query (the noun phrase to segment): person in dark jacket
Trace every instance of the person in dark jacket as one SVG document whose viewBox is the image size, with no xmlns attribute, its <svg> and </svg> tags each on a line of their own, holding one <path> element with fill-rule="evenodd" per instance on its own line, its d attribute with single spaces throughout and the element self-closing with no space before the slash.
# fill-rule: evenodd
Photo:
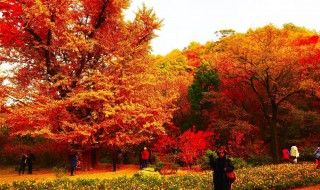
<svg viewBox="0 0 320 190">
<path fill-rule="evenodd" d="M 217 150 L 218 157 L 216 160 L 212 155 L 208 158 L 210 158 L 210 165 L 214 171 L 213 176 L 214 189 L 217 190 L 230 190 L 231 188 L 231 182 L 227 180 L 226 176 L 226 172 L 230 172 L 234 170 L 234 167 L 230 159 L 226 157 L 226 153 L 227 153 L 226 149 L 223 147 L 222 147 Z"/>
<path fill-rule="evenodd" d="M 75 153 L 71 155 L 70 158 L 70 168 L 71 176 L 74 176 L 74 171 L 77 165 L 77 157 Z"/>
<path fill-rule="evenodd" d="M 27 154 L 23 154 L 20 161 L 19 176 L 21 172 L 23 175 L 24 173 L 27 161 Z"/>
<path fill-rule="evenodd" d="M 139 153 L 139 160 L 140 170 L 144 169 L 143 168 L 142 158 L 142 154 L 143 148 L 142 148 Z"/>
<path fill-rule="evenodd" d="M 34 154 L 30 151 L 28 151 L 27 163 L 28 167 L 28 174 L 32 174 L 33 168 L 33 164 L 35 160 L 35 158 Z"/>
<path fill-rule="evenodd" d="M 113 171 L 116 172 L 118 161 L 119 155 L 119 151 L 116 151 L 116 149 L 113 153 L 113 160 L 112 158 L 113 162 Z"/>
</svg>

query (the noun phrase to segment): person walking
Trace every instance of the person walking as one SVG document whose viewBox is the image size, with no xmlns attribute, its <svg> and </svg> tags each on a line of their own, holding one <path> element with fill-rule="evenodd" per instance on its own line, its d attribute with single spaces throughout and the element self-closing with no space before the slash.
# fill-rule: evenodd
<svg viewBox="0 0 320 190">
<path fill-rule="evenodd" d="M 290 154 L 292 159 L 292 163 L 297 163 L 298 162 L 299 152 L 297 146 L 293 145 L 295 146 L 292 146 L 290 150 Z"/>
<path fill-rule="evenodd" d="M 285 163 L 289 163 L 290 161 L 290 152 L 287 148 L 283 148 L 282 151 L 283 159 Z"/>
<path fill-rule="evenodd" d="M 118 163 L 118 160 L 119 156 L 118 151 L 114 150 L 113 153 L 113 160 L 112 158 L 113 162 L 113 171 L 116 172 L 116 167 Z"/>
<path fill-rule="evenodd" d="M 28 167 L 28 174 L 32 174 L 33 170 L 33 164 L 35 160 L 35 158 L 34 154 L 30 151 L 28 151 L 27 163 Z"/>
<path fill-rule="evenodd" d="M 230 159 L 226 157 L 227 152 L 225 148 L 223 147 L 222 147 L 217 150 L 218 158 L 216 159 L 211 155 L 209 156 L 210 160 L 210 165 L 214 172 L 213 173 L 213 179 L 214 189 L 217 190 L 230 190 L 231 188 L 231 183 L 233 183 L 229 181 L 226 176 L 226 172 L 230 172 L 234 170 L 234 167 Z"/>
<path fill-rule="evenodd" d="M 25 169 L 27 161 L 27 154 L 23 154 L 20 161 L 19 176 L 21 173 L 24 174 Z"/>
<path fill-rule="evenodd" d="M 70 157 L 70 168 L 71 176 L 74 176 L 74 172 L 76 168 L 77 164 L 77 158 L 76 153 L 73 153 Z"/>
<path fill-rule="evenodd" d="M 147 167 L 148 165 L 149 160 L 150 158 L 150 154 L 148 150 L 147 151 L 147 147 L 144 147 L 144 149 L 141 154 L 142 162 L 142 169 Z"/>
<path fill-rule="evenodd" d="M 319 169 L 320 169 L 320 143 L 319 143 L 317 148 L 314 153 L 316 161 L 316 168 Z"/>
</svg>

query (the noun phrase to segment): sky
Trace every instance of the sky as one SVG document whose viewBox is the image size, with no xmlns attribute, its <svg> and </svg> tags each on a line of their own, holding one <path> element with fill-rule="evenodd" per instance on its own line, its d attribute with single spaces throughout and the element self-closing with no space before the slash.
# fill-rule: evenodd
<svg viewBox="0 0 320 190">
<path fill-rule="evenodd" d="M 267 25 L 272 24 L 280 28 L 287 23 L 292 23 L 298 26 L 302 26 L 311 30 L 320 31 L 320 0 L 131 0 L 131 6 L 125 13 L 127 19 L 132 19 L 134 14 L 143 3 L 149 8 L 153 9 L 158 18 L 163 19 L 163 25 L 160 31 L 156 32 L 158 37 L 152 40 L 151 44 L 153 48 L 153 54 L 158 54 L 165 55 L 175 49 L 181 50 L 189 45 L 193 41 L 203 44 L 208 41 L 216 41 L 217 39 L 215 32 L 224 29 L 232 29 L 237 32 L 244 33 L 251 28 L 253 29 Z"/>
</svg>

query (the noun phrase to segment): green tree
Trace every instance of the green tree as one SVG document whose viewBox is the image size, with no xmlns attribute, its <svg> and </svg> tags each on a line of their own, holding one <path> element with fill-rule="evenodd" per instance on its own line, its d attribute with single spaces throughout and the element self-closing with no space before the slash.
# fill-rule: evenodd
<svg viewBox="0 0 320 190">
<path fill-rule="evenodd" d="M 213 90 L 215 91 L 219 91 L 220 81 L 219 75 L 217 69 L 208 69 L 209 65 L 206 63 L 201 63 L 201 64 L 198 68 L 197 66 L 196 72 L 194 76 L 193 84 L 188 88 L 188 96 L 191 103 L 191 107 L 193 110 L 200 111 L 200 113 L 203 108 L 203 105 L 201 105 L 201 100 L 202 100 L 204 96 L 203 92 L 209 92 Z"/>
<path fill-rule="evenodd" d="M 207 62 L 202 62 L 197 68 L 195 73 L 194 76 L 193 84 L 188 88 L 188 97 L 191 105 L 191 109 L 194 110 L 194 114 L 195 118 L 199 118 L 198 116 L 202 117 L 202 110 L 207 108 L 211 106 L 211 105 L 206 104 L 209 102 L 202 103 L 202 101 L 204 97 L 204 93 L 209 92 L 215 91 L 219 91 L 220 81 L 221 83 L 220 78 L 217 69 L 215 68 L 210 69 L 209 66 L 210 66 Z M 202 119 L 196 119 L 199 121 Z"/>
</svg>

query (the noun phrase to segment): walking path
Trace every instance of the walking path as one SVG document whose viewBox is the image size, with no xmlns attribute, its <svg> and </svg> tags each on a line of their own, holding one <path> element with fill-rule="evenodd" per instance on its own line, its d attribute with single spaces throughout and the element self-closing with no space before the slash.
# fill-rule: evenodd
<svg viewBox="0 0 320 190">
<path fill-rule="evenodd" d="M 87 171 L 75 171 L 75 175 L 70 177 L 70 173 L 67 173 L 63 176 L 72 179 L 83 178 L 90 179 L 108 179 L 117 178 L 123 176 L 132 177 L 136 172 L 140 170 L 139 165 L 119 165 L 116 172 L 113 172 L 112 164 L 102 169 L 94 169 Z M 37 181 L 51 181 L 56 179 L 55 173 L 48 169 L 41 169 L 38 171 L 34 171 L 32 175 L 30 174 L 26 174 L 27 172 L 24 174 L 19 175 L 18 172 L 15 172 L 10 169 L 6 169 L 6 171 L 2 171 L 0 175 L 0 183 L 10 183 L 14 181 L 34 180 Z"/>
<path fill-rule="evenodd" d="M 316 185 L 314 186 L 307 187 L 297 188 L 293 190 L 320 190 L 320 185 Z"/>
</svg>

